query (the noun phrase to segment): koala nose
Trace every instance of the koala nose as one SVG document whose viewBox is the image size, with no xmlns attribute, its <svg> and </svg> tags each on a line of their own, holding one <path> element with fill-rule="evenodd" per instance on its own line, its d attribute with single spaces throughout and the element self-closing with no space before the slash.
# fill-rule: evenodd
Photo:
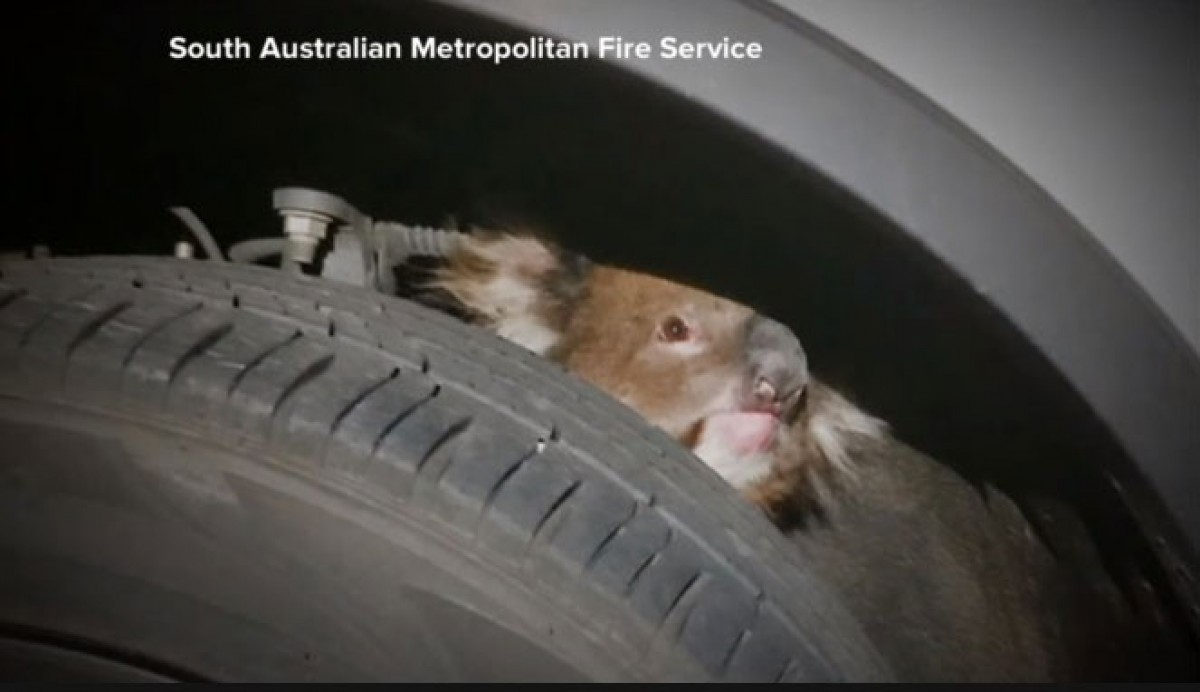
<svg viewBox="0 0 1200 692">
<path fill-rule="evenodd" d="M 768 408 L 783 413 L 779 409 L 793 404 L 808 382 L 807 357 L 800 342 L 791 330 L 778 322 L 756 314 L 750 323 L 747 338 L 747 363 L 749 367 L 751 404 L 757 409 Z"/>
</svg>

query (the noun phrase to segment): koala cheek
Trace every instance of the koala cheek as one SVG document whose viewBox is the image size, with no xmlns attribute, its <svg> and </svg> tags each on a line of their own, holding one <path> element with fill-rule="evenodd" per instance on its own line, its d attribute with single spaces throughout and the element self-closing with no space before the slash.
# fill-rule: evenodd
<svg viewBox="0 0 1200 692">
<path fill-rule="evenodd" d="M 709 417 L 705 423 L 698 445 L 723 450 L 734 456 L 746 457 L 766 451 L 771 447 L 778 427 L 778 420 L 769 414 L 736 412 L 719 414 Z"/>
<path fill-rule="evenodd" d="M 771 470 L 772 458 L 769 448 L 775 436 L 776 425 L 774 420 L 760 414 L 726 414 L 711 417 L 705 422 L 692 448 L 694 454 L 735 488 L 744 488 L 762 478 Z"/>
</svg>

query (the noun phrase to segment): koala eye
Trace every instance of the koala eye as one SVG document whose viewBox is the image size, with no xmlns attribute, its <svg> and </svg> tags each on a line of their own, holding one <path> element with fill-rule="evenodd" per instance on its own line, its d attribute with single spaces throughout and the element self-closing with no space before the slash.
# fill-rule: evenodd
<svg viewBox="0 0 1200 692">
<path fill-rule="evenodd" d="M 663 321 L 659 327 L 659 338 L 667 342 L 673 343 L 687 340 L 691 335 L 691 330 L 687 323 L 682 319 L 676 316 L 672 316 Z"/>
</svg>

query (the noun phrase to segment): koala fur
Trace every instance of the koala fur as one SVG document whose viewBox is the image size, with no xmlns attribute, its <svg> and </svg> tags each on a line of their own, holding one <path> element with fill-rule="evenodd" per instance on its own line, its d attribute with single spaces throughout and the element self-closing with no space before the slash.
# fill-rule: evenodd
<svg viewBox="0 0 1200 692">
<path fill-rule="evenodd" d="M 654 276 L 593 263 L 528 233 L 473 233 L 431 275 L 418 299 L 451 310 L 511 341 L 552 360 L 616 398 L 680 441 L 782 526 L 797 524 L 830 502 L 837 488 L 854 481 L 853 449 L 878 443 L 888 435 L 886 424 L 860 410 L 842 395 L 809 375 L 802 347 L 790 330 L 733 301 Z"/>
</svg>

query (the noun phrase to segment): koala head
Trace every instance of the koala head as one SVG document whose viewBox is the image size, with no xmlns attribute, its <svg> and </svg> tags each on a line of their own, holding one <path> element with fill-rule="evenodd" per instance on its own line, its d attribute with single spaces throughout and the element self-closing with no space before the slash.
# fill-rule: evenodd
<svg viewBox="0 0 1200 692">
<path fill-rule="evenodd" d="M 780 430 L 796 417 L 804 397 L 809 378 L 806 354 L 791 330 L 747 307 L 701 290 L 641 273 L 591 263 L 528 235 L 472 234 L 436 272 L 431 287 L 477 323 L 530 350 L 563 364 L 568 370 L 610 394 L 683 443 L 735 486 L 744 486 L 767 473 Z"/>
</svg>

